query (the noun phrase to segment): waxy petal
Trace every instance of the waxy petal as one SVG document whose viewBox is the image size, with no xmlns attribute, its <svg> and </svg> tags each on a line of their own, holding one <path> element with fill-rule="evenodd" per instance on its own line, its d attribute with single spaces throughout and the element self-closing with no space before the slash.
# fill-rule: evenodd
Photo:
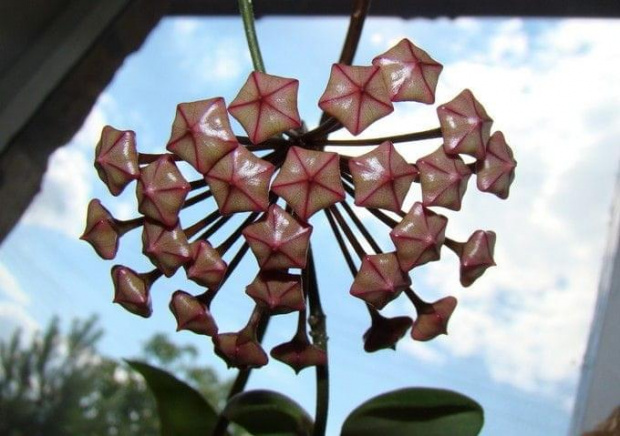
<svg viewBox="0 0 620 436">
<path fill-rule="evenodd" d="M 222 215 L 229 215 L 236 212 L 251 211 L 266 211 L 269 204 L 268 194 L 269 184 L 275 168 L 272 164 L 259 158 L 242 146 L 238 146 L 224 157 L 205 175 L 205 179 L 209 185 Z"/>
<path fill-rule="evenodd" d="M 297 94 L 299 84 L 298 80 L 274 76 L 259 72 L 252 72 L 236 97 L 229 106 L 228 110 L 230 114 L 238 120 L 247 133 L 252 143 L 257 144 L 275 135 L 301 126 L 301 122 L 297 108 Z"/>
<path fill-rule="evenodd" d="M 431 154 L 421 158 L 415 163 L 420 173 L 420 179 L 422 187 L 423 203 L 426 206 L 439 206 L 454 210 L 460 210 L 463 197 L 466 191 L 468 181 L 471 175 L 471 171 L 459 156 L 449 156 L 445 154 L 444 149 L 441 147 Z"/>
<path fill-rule="evenodd" d="M 490 138 L 487 147 L 487 152 L 484 160 L 477 161 L 477 186 L 480 191 L 493 193 L 504 200 L 508 197 L 510 188 L 515 176 L 515 170 L 517 163 L 513 156 L 513 152 L 506 142 L 503 134 L 498 131 L 493 134 Z"/>
<path fill-rule="evenodd" d="M 269 209 L 265 217 L 259 221 L 248 226 L 243 230 L 243 234 L 258 261 L 261 270 L 285 269 L 290 268 L 305 268 L 307 257 L 309 239 L 312 232 L 312 226 L 300 222 L 277 205 L 273 204 Z"/>
<path fill-rule="evenodd" d="M 301 276 L 280 272 L 261 272 L 246 289 L 246 293 L 256 301 L 256 303 L 265 308 L 272 314 L 283 314 L 305 309 L 305 300 L 303 294 L 301 283 Z"/>
<path fill-rule="evenodd" d="M 102 131 L 102 135 L 96 147 L 95 154 L 95 167 L 101 179 L 107 186 L 111 193 L 116 196 L 120 194 L 130 182 L 138 178 L 140 174 L 138 159 L 138 154 L 136 148 L 135 132 L 130 130 L 126 131 L 118 130 L 110 126 L 105 126 Z"/>
<path fill-rule="evenodd" d="M 163 155 L 157 160 L 142 168 L 136 191 L 139 212 L 152 219 L 160 222 L 168 227 L 173 227 L 178 221 L 178 215 L 190 190 L 190 185 L 181 174 L 170 155 Z"/>
<path fill-rule="evenodd" d="M 342 64 L 334 64 L 325 90 L 319 101 L 319 107 L 342 123 L 351 134 L 357 135 L 377 120 L 393 112 L 393 106 L 379 67 L 350 66 Z"/>
<path fill-rule="evenodd" d="M 428 53 L 416 46 L 407 39 L 403 39 L 395 46 L 373 59 L 372 64 L 379 67 L 389 91 L 392 101 L 415 101 L 430 104 L 435 102 L 435 92 L 439 75 L 444 67 L 431 58 Z"/>
<path fill-rule="evenodd" d="M 397 212 L 401 210 L 402 204 L 411 184 L 419 172 L 414 166 L 408 164 L 396 150 L 391 142 L 386 141 L 370 152 L 360 156 L 349 159 L 349 165 L 355 188 L 355 205 L 370 208 L 380 208 Z"/>
<path fill-rule="evenodd" d="M 384 254 L 367 255 L 363 258 L 362 263 L 353 283 L 350 291 L 351 295 L 355 296 L 365 301 L 379 310 L 392 300 L 399 296 L 404 289 L 411 285 L 411 281 L 408 275 L 401 270 L 395 253 L 382 253 Z"/>
<path fill-rule="evenodd" d="M 236 138 L 231 129 L 223 97 L 205 100 L 187 103 L 180 103 L 177 107 L 176 117 L 173 123 L 171 136 L 166 148 L 190 164 L 200 173 L 204 175 L 223 157 L 237 146 Z"/>
<path fill-rule="evenodd" d="M 285 199 L 300 219 L 306 221 L 316 212 L 345 199 L 345 193 L 340 176 L 339 157 L 336 153 L 307 150 L 293 145 L 289 150 L 285 161 L 280 171 L 274 180 L 272 186 L 272 192 Z"/>
<path fill-rule="evenodd" d="M 238 333 L 228 333 L 218 334 L 213 337 L 214 349 L 215 353 L 223 359 L 227 363 L 228 367 L 235 367 L 240 369 L 257 368 L 268 364 L 268 356 L 255 338 L 250 339 L 246 333 L 242 331 Z"/>
<path fill-rule="evenodd" d="M 222 260 L 220 255 L 216 249 L 212 247 L 209 242 L 202 240 L 197 240 L 190 244 L 192 258 L 191 262 L 185 265 L 187 277 L 200 285 L 208 288 L 214 290 L 218 289 L 225 275 L 227 268 L 227 264 Z"/>
<path fill-rule="evenodd" d="M 474 283 L 489 267 L 496 265 L 493 258 L 496 239 L 496 234 L 492 231 L 476 230 L 469 238 L 462 248 L 460 255 L 460 281 L 463 286 L 467 287 Z"/>
<path fill-rule="evenodd" d="M 213 336 L 217 334 L 218 328 L 209 310 L 206 305 L 190 294 L 181 290 L 177 290 L 172 296 L 169 306 L 177 322 L 177 331 L 182 330 L 188 330 L 198 334 Z"/>
<path fill-rule="evenodd" d="M 413 339 L 419 341 L 428 341 L 436 337 L 441 334 L 447 334 L 447 326 L 450 318 L 457 305 L 457 299 L 451 296 L 447 296 L 431 304 L 426 303 L 422 310 L 418 310 L 418 316 L 415 321 L 411 333 Z"/>
<path fill-rule="evenodd" d="M 90 243 L 99 256 L 105 259 L 113 259 L 118 249 L 119 237 L 119 232 L 115 220 L 107 209 L 101 203 L 98 199 L 92 199 L 89 203 L 88 207 L 86 228 L 83 234 L 80 238 Z"/>
<path fill-rule="evenodd" d="M 396 248 L 396 253 L 400 267 L 404 271 L 409 271 L 413 268 L 438 259 L 440 258 L 440 251 L 445 239 L 445 231 L 448 219 L 444 216 L 436 213 L 424 207 L 422 203 L 416 202 L 401 222 L 396 225 L 390 233 L 390 236 Z"/>
<path fill-rule="evenodd" d="M 444 141 L 444 150 L 448 155 L 465 154 L 470 155 L 478 159 L 484 158 L 493 120 L 489 117 L 484 108 L 475 98 L 470 90 L 466 89 L 451 101 L 438 107 L 437 112 Z"/>
<path fill-rule="evenodd" d="M 143 252 L 151 261 L 155 266 L 163 272 L 166 277 L 171 277 L 176 271 L 180 267 L 192 259 L 190 247 L 184 232 L 179 225 L 171 229 L 165 227 L 154 221 L 145 221 L 142 235 L 143 247 Z"/>
<path fill-rule="evenodd" d="M 127 267 L 120 265 L 116 265 L 111 269 L 111 274 L 114 285 L 115 292 L 113 301 L 132 313 L 146 318 L 150 317 L 152 313 L 152 307 L 149 289 L 150 285 L 141 274 L 139 274 Z"/>
<path fill-rule="evenodd" d="M 315 345 L 309 343 L 307 339 L 301 340 L 295 337 L 293 340 L 279 345 L 273 348 L 270 353 L 271 357 L 282 362 L 291 367 L 297 373 L 308 367 L 326 365 L 327 363 L 327 357 L 326 352 Z"/>
</svg>

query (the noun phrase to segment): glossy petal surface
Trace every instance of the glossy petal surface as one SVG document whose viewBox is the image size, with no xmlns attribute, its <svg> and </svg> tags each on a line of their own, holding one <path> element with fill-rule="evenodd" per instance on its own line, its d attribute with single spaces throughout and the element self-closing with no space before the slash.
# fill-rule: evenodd
<svg viewBox="0 0 620 436">
<path fill-rule="evenodd" d="M 411 334 L 413 339 L 419 341 L 427 341 L 432 339 L 441 334 L 447 334 L 447 326 L 450 318 L 457 305 L 457 299 L 451 296 L 447 296 L 431 304 L 427 304 L 415 320 Z"/>
<path fill-rule="evenodd" d="M 114 259 L 118 248 L 119 238 L 118 230 L 114 219 L 107 209 L 104 207 L 98 199 L 92 199 L 89 203 L 88 207 L 86 227 L 81 239 L 90 243 L 99 256 L 105 259 Z"/>
<path fill-rule="evenodd" d="M 400 267 L 404 271 L 409 271 L 415 267 L 440 259 L 440 251 L 445 239 L 445 231 L 448 219 L 444 216 L 436 213 L 426 208 L 420 203 L 416 202 L 404 218 L 393 229 L 389 234 L 396 248 L 396 253 Z"/>
<path fill-rule="evenodd" d="M 223 359 L 229 367 L 234 367 L 242 369 L 247 368 L 257 368 L 265 365 L 269 362 L 267 355 L 255 338 L 250 338 L 243 331 L 238 333 L 225 333 L 216 335 L 213 339 L 215 353 Z"/>
<path fill-rule="evenodd" d="M 249 211 L 266 211 L 269 205 L 268 194 L 269 184 L 275 168 L 272 164 L 259 158 L 242 146 L 238 147 L 223 158 L 205 175 L 205 179 L 209 185 L 222 215 L 228 215 L 236 212 Z"/>
<path fill-rule="evenodd" d="M 293 209 L 296 214 L 304 221 L 318 211 L 345 199 L 345 193 L 340 176 L 339 157 L 336 153 L 307 150 L 302 148 L 293 146 L 289 150 L 285 161 L 280 171 L 272 183 L 272 191 L 284 199 Z"/>
<path fill-rule="evenodd" d="M 380 310 L 388 303 L 397 297 L 406 287 L 410 286 L 411 282 L 409 276 L 400 269 L 395 253 L 385 253 L 383 254 L 367 255 L 364 258 L 350 290 L 351 294 L 365 301 Z"/>
<path fill-rule="evenodd" d="M 191 250 L 185 234 L 179 225 L 171 229 L 163 226 L 156 222 L 148 221 L 144 224 L 142 237 L 143 245 L 143 252 L 151 261 L 155 266 L 163 272 L 165 276 L 169 277 L 173 275 L 179 267 L 191 260 Z"/>
<path fill-rule="evenodd" d="M 309 343 L 307 339 L 305 341 L 297 339 L 293 340 L 279 345 L 273 348 L 270 353 L 273 358 L 280 361 L 293 368 L 296 373 L 308 367 L 323 365 L 327 364 L 327 357 L 325 351 L 314 345 Z"/>
<path fill-rule="evenodd" d="M 141 275 L 129 268 L 119 265 L 115 265 L 111 271 L 115 292 L 113 301 L 132 313 L 146 318 L 150 317 L 152 313 L 152 308 L 149 287 Z"/>
<path fill-rule="evenodd" d="M 177 322 L 177 331 L 182 330 L 188 330 L 198 334 L 210 336 L 217 334 L 218 328 L 208 308 L 194 296 L 184 291 L 179 290 L 173 293 L 169 306 Z"/>
<path fill-rule="evenodd" d="M 264 306 L 271 314 L 283 314 L 304 309 L 305 303 L 301 283 L 301 276 L 280 272 L 261 272 L 246 289 L 246 293 L 255 300 L 257 304 Z"/>
<path fill-rule="evenodd" d="M 431 154 L 419 159 L 416 164 L 420 173 L 420 179 L 422 187 L 423 203 L 426 206 L 439 206 L 454 210 L 460 210 L 462 199 L 466 191 L 468 181 L 471 175 L 471 171 L 465 164 L 461 158 L 457 156 L 453 157 L 445 154 L 444 150 L 441 147 Z"/>
<path fill-rule="evenodd" d="M 238 120 L 245 130 L 253 143 L 257 144 L 279 133 L 292 129 L 300 127 L 301 123 L 297 107 L 298 80 L 274 76 L 258 72 L 252 72 L 237 96 L 230 104 L 228 109 L 231 115 Z"/>
<path fill-rule="evenodd" d="M 190 244 L 192 260 L 191 263 L 186 264 L 186 269 L 187 277 L 200 285 L 208 288 L 214 290 L 218 289 L 223 279 L 227 269 L 227 265 L 222 259 L 217 250 L 213 248 L 209 242 L 202 240 L 197 240 Z"/>
<path fill-rule="evenodd" d="M 189 184 L 182 175 L 169 155 L 163 155 L 157 160 L 143 168 L 137 186 L 138 209 L 140 213 L 169 227 L 174 226 L 178 220 L 178 215 L 184 203 L 190 188 Z"/>
<path fill-rule="evenodd" d="M 500 198 L 505 199 L 508 197 L 510 188 L 515 176 L 515 170 L 517 163 L 513 156 L 513 152 L 506 142 L 503 134 L 498 131 L 493 134 L 489 140 L 485 159 L 477 162 L 477 186 L 479 190 L 492 193 Z"/>
<path fill-rule="evenodd" d="M 95 167 L 101 179 L 107 186 L 111 193 L 116 196 L 119 195 L 130 182 L 138 178 L 140 173 L 138 161 L 138 154 L 136 148 L 135 132 L 130 130 L 126 131 L 121 131 L 109 126 L 105 126 L 102 131 L 102 135 L 96 147 L 95 156 Z"/>
<path fill-rule="evenodd" d="M 166 148 L 190 164 L 201 174 L 205 174 L 223 157 L 237 146 L 236 138 L 230 127 L 225 103 L 222 97 L 188 103 L 182 103 L 177 106 L 176 116 L 172 126 L 171 136 Z"/>
<path fill-rule="evenodd" d="M 442 65 L 434 60 L 423 50 L 419 48 L 407 39 L 403 39 L 395 46 L 373 59 L 372 64 L 379 67 L 389 91 L 392 101 L 415 101 L 430 104 L 435 102 L 435 91 L 439 75 L 443 69 Z"/>
<path fill-rule="evenodd" d="M 397 212 L 401 210 L 402 204 L 411 184 L 418 173 L 417 169 L 413 166 L 408 164 L 396 150 L 391 142 L 386 141 L 370 152 L 358 157 L 354 157 L 349 160 L 349 168 L 353 177 L 355 189 L 355 205 L 370 208 L 381 208 Z"/>
<path fill-rule="evenodd" d="M 463 286 L 467 287 L 474 283 L 489 267 L 496 265 L 493 258 L 496 239 L 496 234 L 492 231 L 488 231 L 478 230 L 472 234 L 464 245 L 460 257 L 460 281 Z"/>
<path fill-rule="evenodd" d="M 448 155 L 463 154 L 471 155 L 477 159 L 484 159 L 486 147 L 488 141 L 493 120 L 489 117 L 484 108 L 475 98 L 470 90 L 466 89 L 451 101 L 438 107 L 437 111 L 444 140 L 444 149 Z"/>
<path fill-rule="evenodd" d="M 334 64 L 325 90 L 319 101 L 319 107 L 324 111 L 340 121 L 351 134 L 356 135 L 360 133 L 377 120 L 393 112 L 393 107 L 390 97 L 379 68 L 375 67 L 350 66 L 342 64 Z"/>
<path fill-rule="evenodd" d="M 243 235 L 257 259 L 261 270 L 285 269 L 290 268 L 305 268 L 307 256 L 309 239 L 312 232 L 312 226 L 300 222 L 277 205 L 271 205 L 266 216 L 261 220 L 246 227 L 243 231 Z"/>
</svg>

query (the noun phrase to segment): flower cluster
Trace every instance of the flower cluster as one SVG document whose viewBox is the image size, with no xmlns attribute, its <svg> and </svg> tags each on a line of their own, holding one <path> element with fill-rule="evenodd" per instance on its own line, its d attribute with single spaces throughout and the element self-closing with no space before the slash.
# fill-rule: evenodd
<svg viewBox="0 0 620 436">
<path fill-rule="evenodd" d="M 460 279 L 463 286 L 469 286 L 493 264 L 494 232 L 477 230 L 463 243 L 446 237 L 447 218 L 430 208 L 439 207 L 459 211 L 471 174 L 475 174 L 479 190 L 507 198 L 516 163 L 501 131 L 491 134 L 492 119 L 468 89 L 436 109 L 440 128 L 375 140 L 331 141 L 327 136 L 342 127 L 357 136 L 373 122 L 393 112 L 395 102 L 408 101 L 433 104 L 441 65 L 407 39 L 374 59 L 371 66 L 334 65 L 318 106 L 327 114 L 326 121 L 313 130 L 306 130 L 297 110 L 298 81 L 253 71 L 234 100 L 227 105 L 222 97 L 178 104 L 166 153 L 155 155 L 137 152 L 135 132 L 105 127 L 96 149 L 95 166 L 102 181 L 116 197 L 135 179 L 138 217 L 129 221 L 116 220 L 97 198 L 90 201 L 84 238 L 103 259 L 114 259 L 121 235 L 142 226 L 142 250 L 155 267 L 152 271 L 139 273 L 123 265 L 113 266 L 114 301 L 133 313 L 147 318 L 151 313 L 150 287 L 162 276 L 170 277 L 183 267 L 187 277 L 205 289 L 197 296 L 179 289 L 171 295 L 170 308 L 180 328 L 212 337 L 216 353 L 232 367 L 260 367 L 269 360 L 256 335 L 266 317 L 297 312 L 299 328 L 290 341 L 272 348 L 270 355 L 297 370 L 326 363 L 326 353 L 320 341 L 309 341 L 306 329 L 314 292 L 318 292 L 311 251 L 312 216 L 323 212 L 354 278 L 349 293 L 363 301 L 370 314 L 371 326 L 364 335 L 364 347 L 367 352 L 393 347 L 410 329 L 413 340 L 427 341 L 447 331 L 447 323 L 458 302 L 451 295 L 429 304 L 413 291 L 410 270 L 439 258 L 443 245 L 460 257 Z M 237 332 L 220 333 L 210 307 L 220 289 L 248 250 L 255 256 L 259 271 L 245 292 L 256 303 L 246 326 Z M 393 143 L 440 137 L 444 142 L 435 152 L 408 163 L 398 152 Z M 389 228 L 394 251 L 383 252 L 356 213 L 356 208 L 365 208 Z M 416 320 L 403 316 L 388 319 L 378 312 L 403 293 L 416 308 Z M 192 225 L 183 226 L 180 212 L 211 197 L 216 201 L 217 209 Z M 219 245 L 211 245 L 210 237 L 221 230 L 232 214 L 247 213 L 247 218 Z M 377 145 L 373 150 L 356 158 L 324 150 L 326 146 L 333 145 Z M 421 198 L 408 212 L 401 209 L 412 184 L 421 185 Z M 179 160 L 190 164 L 200 176 L 194 181 L 187 181 L 177 166 Z M 238 120 L 248 137 L 234 135 L 228 115 Z M 227 262 L 223 258 L 239 238 L 245 239 L 240 250 Z M 358 269 L 349 247 L 360 260 Z M 375 253 L 367 253 L 363 246 L 370 246 Z M 466 164 L 461 155 L 471 156 Z"/>
</svg>

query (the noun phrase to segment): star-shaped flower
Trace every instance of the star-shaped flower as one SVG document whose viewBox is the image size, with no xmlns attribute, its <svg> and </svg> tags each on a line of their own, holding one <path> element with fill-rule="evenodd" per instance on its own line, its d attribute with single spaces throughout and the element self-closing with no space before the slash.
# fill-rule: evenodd
<svg viewBox="0 0 620 436">
<path fill-rule="evenodd" d="M 117 303 L 130 312 L 145 318 L 151 317 L 152 312 L 152 307 L 149 289 L 151 285 L 144 279 L 143 275 L 139 274 L 127 267 L 120 265 L 116 265 L 112 268 L 111 273 L 115 291 L 113 303 Z"/>
<path fill-rule="evenodd" d="M 260 272 L 251 284 L 247 286 L 246 293 L 255 300 L 257 304 L 265 307 L 272 314 L 283 314 L 304 309 L 305 303 L 301 283 L 301 276 L 277 271 L 271 271 L 269 272 Z"/>
<path fill-rule="evenodd" d="M 448 219 L 444 216 L 436 213 L 423 206 L 422 203 L 416 202 L 405 216 L 400 223 L 396 225 L 390 233 L 390 236 L 397 250 L 396 253 L 400 267 L 404 271 L 409 271 L 415 267 L 440 258 L 440 251 L 445 239 L 445 231 Z"/>
<path fill-rule="evenodd" d="M 190 185 L 181 174 L 170 155 L 164 155 L 142 169 L 136 190 L 139 212 L 152 219 L 160 222 L 168 227 L 172 227 L 178 222 L 178 215 L 190 190 Z"/>
<path fill-rule="evenodd" d="M 493 120 L 489 117 L 484 108 L 473 95 L 470 90 L 466 89 L 451 101 L 438 107 L 437 112 L 444 141 L 444 148 L 447 154 L 453 155 L 458 154 L 467 154 L 479 159 L 484 159 L 486 147 L 488 141 Z"/>
<path fill-rule="evenodd" d="M 296 268 L 305 268 L 307 256 L 309 239 L 312 232 L 312 226 L 301 223 L 277 205 L 273 204 L 269 209 L 265 217 L 259 221 L 248 226 L 243 230 L 243 234 L 258 261 L 261 270 Z"/>
<path fill-rule="evenodd" d="M 355 278 L 350 291 L 351 295 L 355 296 L 362 299 L 379 310 L 380 310 L 388 303 L 400 295 L 403 290 L 412 284 L 409 276 L 400 269 L 396 254 L 392 252 L 372 255 L 367 255 L 363 258 L 361 266 Z"/>
<path fill-rule="evenodd" d="M 230 127 L 225 103 L 222 97 L 188 103 L 182 103 L 178 105 L 175 119 L 173 123 L 171 136 L 166 148 L 190 164 L 201 174 L 206 174 L 220 159 L 237 146 L 236 138 Z"/>
<path fill-rule="evenodd" d="M 319 107 L 324 111 L 339 120 L 351 134 L 358 135 L 375 121 L 393 112 L 393 106 L 379 67 L 373 66 L 368 67 L 334 64 L 325 90 L 319 101 Z"/>
<path fill-rule="evenodd" d="M 449 296 L 432 303 L 423 303 L 421 308 L 416 307 L 418 312 L 418 316 L 414 322 L 411 335 L 414 340 L 421 341 L 428 341 L 436 337 L 441 334 L 447 334 L 447 326 L 450 318 L 457 305 L 457 299 L 451 296 Z"/>
<path fill-rule="evenodd" d="M 306 221 L 316 212 L 345 199 L 345 193 L 340 176 L 339 157 L 337 153 L 315 151 L 293 146 L 289 150 L 285 161 L 280 171 L 274 180 L 272 186 L 272 192 L 285 199 L 300 219 Z"/>
<path fill-rule="evenodd" d="M 205 175 L 205 179 L 208 183 L 222 215 L 229 215 L 236 212 L 249 211 L 266 211 L 269 204 L 268 194 L 269 184 L 275 168 L 272 164 L 259 158 L 242 146 L 238 146 L 224 157 Z"/>
<path fill-rule="evenodd" d="M 510 186 L 515 176 L 515 170 L 517 163 L 514 158 L 511 148 L 508 146 L 502 133 L 498 131 L 491 136 L 488 143 L 486 154 L 484 160 L 478 160 L 476 166 L 477 186 L 479 190 L 492 193 L 503 199 L 507 198 L 509 194 Z"/>
<path fill-rule="evenodd" d="M 213 336 L 217 334 L 218 328 L 208 308 L 194 296 L 181 290 L 179 290 L 173 293 L 169 306 L 177 322 L 177 331 L 182 330 L 188 330 L 198 334 Z"/>
<path fill-rule="evenodd" d="M 251 73 L 237 96 L 231 103 L 228 108 L 229 113 L 240 122 L 253 144 L 257 144 L 279 133 L 302 126 L 297 107 L 297 94 L 299 84 L 298 80 L 274 76 L 255 71 Z"/>
<path fill-rule="evenodd" d="M 126 131 L 118 130 L 110 126 L 105 126 L 102 131 L 102 135 L 96 147 L 95 154 L 95 166 L 100 178 L 106 185 L 113 195 L 118 196 L 130 182 L 138 178 L 140 174 L 138 159 L 138 154 L 136 148 L 135 132 L 130 130 Z"/>
<path fill-rule="evenodd" d="M 190 261 L 192 257 L 190 247 L 184 232 L 178 224 L 172 230 L 165 227 L 156 222 L 150 221 L 145 221 L 142 235 L 143 247 L 143 252 L 153 263 L 159 269 L 163 272 L 166 277 L 171 277 L 179 267 Z"/>
<path fill-rule="evenodd" d="M 422 187 L 423 203 L 426 206 L 440 206 L 459 211 L 461 207 L 461 203 L 467 187 L 467 183 L 471 175 L 471 171 L 459 156 L 447 156 L 442 146 L 434 152 L 417 160 L 416 165 L 420 173 L 420 178 Z"/>
<path fill-rule="evenodd" d="M 379 67 L 389 90 L 392 101 L 415 101 L 430 104 L 435 102 L 435 92 L 439 75 L 444 67 L 434 60 L 423 50 L 419 48 L 407 39 L 403 39 L 395 46 L 373 59 L 372 64 Z"/>
<path fill-rule="evenodd" d="M 370 208 L 380 208 L 397 212 L 401 210 L 402 204 L 412 182 L 419 172 L 414 166 L 408 164 L 396 150 L 391 142 L 386 141 L 370 152 L 358 157 L 354 157 L 349 160 L 349 168 L 353 178 L 355 189 L 355 205 Z"/>
<path fill-rule="evenodd" d="M 496 234 L 492 231 L 476 230 L 463 245 L 460 255 L 460 282 L 464 287 L 468 287 L 484 273 L 486 269 L 496 264 L 493 258 L 496 239 Z"/>
<path fill-rule="evenodd" d="M 187 277 L 200 285 L 208 288 L 214 290 L 218 289 L 225 275 L 227 268 L 227 264 L 222 260 L 220 255 L 216 249 L 212 247 L 208 241 L 202 240 L 197 240 L 190 244 L 192 258 L 191 262 L 185 265 Z"/>
<path fill-rule="evenodd" d="M 115 220 L 107 209 L 101 203 L 98 199 L 94 199 L 89 202 L 88 207 L 86 228 L 80 239 L 84 240 L 91 244 L 99 256 L 105 259 L 113 259 L 118 249 L 119 237 L 119 232 Z"/>
</svg>

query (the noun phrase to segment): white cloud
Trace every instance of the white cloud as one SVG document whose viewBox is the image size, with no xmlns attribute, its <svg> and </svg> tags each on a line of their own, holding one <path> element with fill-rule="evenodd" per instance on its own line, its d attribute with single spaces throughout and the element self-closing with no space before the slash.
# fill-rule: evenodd
<svg viewBox="0 0 620 436">
<path fill-rule="evenodd" d="M 17 279 L 8 269 L 5 265 L 0 264 L 0 304 L 0 340 L 7 339 L 16 328 L 21 328 L 26 338 L 30 338 L 35 331 L 39 329 L 37 322 L 27 313 L 27 307 L 30 303 L 30 297 L 22 289 Z"/>
</svg>

